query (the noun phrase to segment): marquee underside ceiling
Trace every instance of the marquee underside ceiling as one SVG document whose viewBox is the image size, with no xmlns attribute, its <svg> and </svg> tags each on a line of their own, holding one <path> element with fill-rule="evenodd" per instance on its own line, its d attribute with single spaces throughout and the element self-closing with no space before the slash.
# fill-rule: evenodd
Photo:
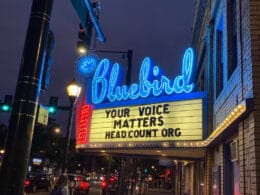
<svg viewBox="0 0 260 195">
<path fill-rule="evenodd" d="M 83 149 L 79 149 L 79 151 L 85 153 L 85 154 L 106 155 L 111 155 L 128 156 L 132 156 L 148 158 L 156 158 L 161 159 L 165 158 L 174 160 L 175 159 L 184 159 L 182 160 L 189 159 L 201 159 L 205 157 L 205 155 L 206 149 L 204 148 L 134 148 L 128 149 L 130 148 L 102 149 L 98 149 L 87 148 Z"/>
</svg>

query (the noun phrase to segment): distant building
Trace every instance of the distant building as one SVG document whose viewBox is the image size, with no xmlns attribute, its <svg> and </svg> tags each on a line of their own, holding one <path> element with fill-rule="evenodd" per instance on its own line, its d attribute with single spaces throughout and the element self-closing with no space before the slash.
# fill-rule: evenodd
<svg viewBox="0 0 260 195">
<path fill-rule="evenodd" d="M 255 195 L 260 194 L 260 103 L 260 0 L 197 0 L 193 31 L 192 46 L 194 47 L 197 58 L 197 63 L 196 79 L 198 91 L 208 91 L 208 134 L 207 138 L 208 142 L 206 146 L 207 150 L 205 158 L 205 172 L 203 180 L 203 190 L 202 194 L 222 194 L 227 195 L 236 194 L 250 194 Z"/>
</svg>

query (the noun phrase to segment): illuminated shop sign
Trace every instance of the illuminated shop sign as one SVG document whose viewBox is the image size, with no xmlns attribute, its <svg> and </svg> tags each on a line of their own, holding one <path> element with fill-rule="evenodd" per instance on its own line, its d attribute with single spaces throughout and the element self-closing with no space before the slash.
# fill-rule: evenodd
<svg viewBox="0 0 260 195">
<path fill-rule="evenodd" d="M 204 92 L 192 92 L 194 85 L 192 82 L 192 73 L 194 57 L 193 51 L 190 47 L 184 54 L 182 65 L 182 74 L 172 79 L 165 76 L 159 66 L 154 63 L 151 58 L 147 57 L 142 62 L 139 74 L 139 82 L 133 83 L 129 86 L 123 85 L 123 68 L 117 63 L 112 64 L 108 59 L 99 60 L 94 56 L 87 56 L 80 58 L 77 67 L 78 72 L 86 79 L 86 89 L 82 99 L 77 108 L 77 147 L 87 147 L 93 144 L 101 144 L 129 143 L 158 142 L 188 140 L 202 140 L 204 127 L 203 123 L 205 99 L 206 96 Z"/>
<path fill-rule="evenodd" d="M 194 85 L 191 81 L 194 55 L 192 48 L 188 48 L 185 53 L 183 59 L 182 70 L 182 74 L 178 76 L 174 79 L 170 79 L 165 76 L 160 68 L 155 64 L 151 58 L 147 57 L 142 62 L 140 71 L 139 76 L 139 83 L 134 83 L 129 86 L 122 85 L 123 79 L 123 69 L 118 63 L 112 64 L 109 59 L 104 59 L 99 62 L 95 57 L 91 56 L 87 56 L 80 59 L 78 64 L 78 68 L 79 72 L 85 76 L 88 76 L 95 71 L 93 78 L 87 87 L 91 87 L 91 89 L 87 91 L 87 96 L 90 103 L 94 104 L 98 104 L 103 103 L 108 101 L 111 102 L 126 100 L 135 100 L 139 98 L 145 98 L 155 96 L 168 95 L 184 93 L 190 93 L 193 89 Z"/>
<path fill-rule="evenodd" d="M 32 164 L 35 165 L 41 165 L 42 163 L 42 159 L 40 158 L 33 158 L 32 160 Z"/>
<path fill-rule="evenodd" d="M 104 109 L 97 109 L 93 110 L 91 122 L 91 133 L 89 138 L 90 142 L 120 142 L 125 141 L 129 142 L 136 141 L 157 141 L 190 140 L 198 140 L 202 139 L 202 99 L 197 99 L 193 100 L 189 100 L 172 102 L 168 102 L 127 107 L 120 107 Z"/>
</svg>

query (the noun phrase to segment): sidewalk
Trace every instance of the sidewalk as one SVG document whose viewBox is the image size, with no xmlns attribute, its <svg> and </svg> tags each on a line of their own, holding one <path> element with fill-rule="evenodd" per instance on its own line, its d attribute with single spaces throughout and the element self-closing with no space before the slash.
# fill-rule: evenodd
<svg viewBox="0 0 260 195">
<path fill-rule="evenodd" d="M 158 192 L 158 194 L 161 193 L 173 193 L 173 190 L 171 189 L 169 190 L 161 188 L 149 188 L 148 187 L 147 192 Z"/>
<path fill-rule="evenodd" d="M 155 192 L 169 192 L 169 193 L 174 191 L 172 189 L 166 190 L 168 189 L 158 188 L 148 188 L 147 192 L 148 191 Z"/>
<path fill-rule="evenodd" d="M 175 193 L 171 190 L 169 190 L 161 188 L 150 188 L 148 189 L 144 192 L 141 192 L 135 191 L 131 194 L 132 193 L 128 192 L 128 195 L 171 195 Z"/>
</svg>

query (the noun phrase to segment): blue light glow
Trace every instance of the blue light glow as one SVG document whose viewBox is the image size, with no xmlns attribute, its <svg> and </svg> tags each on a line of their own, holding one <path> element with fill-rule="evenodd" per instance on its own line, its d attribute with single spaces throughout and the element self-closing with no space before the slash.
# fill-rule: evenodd
<svg viewBox="0 0 260 195">
<path fill-rule="evenodd" d="M 162 70 L 155 64 L 151 58 L 147 57 L 142 62 L 139 75 L 139 83 L 132 83 L 130 86 L 122 85 L 123 79 L 123 69 L 118 63 L 112 64 L 108 59 L 104 59 L 98 64 L 92 80 L 91 83 L 91 88 L 87 94 L 87 99 L 92 101 L 88 103 L 97 104 L 108 102 L 116 102 L 124 100 L 136 100 L 140 98 L 144 99 L 150 97 L 156 97 L 166 95 L 178 94 L 183 93 L 189 93 L 193 90 L 194 86 L 191 80 L 192 76 L 193 63 L 194 59 L 194 54 L 192 49 L 188 48 L 185 52 L 183 57 L 182 68 L 182 74 L 178 76 L 173 80 L 171 80 L 164 75 Z M 85 64 L 82 69 L 87 69 L 87 62 Z M 93 67 L 96 67 L 94 64 Z"/>
<path fill-rule="evenodd" d="M 176 77 L 176 78 L 174 81 L 174 88 L 176 93 L 181 93 L 183 92 L 188 93 L 192 91 L 194 87 L 194 84 L 189 84 L 191 80 L 192 72 L 194 57 L 193 50 L 190 48 L 188 48 L 185 53 L 183 58 L 182 69 L 182 75 Z"/>
<path fill-rule="evenodd" d="M 95 100 L 96 104 L 99 103 L 101 103 L 105 98 L 108 86 L 108 76 L 109 78 L 108 72 L 110 72 L 109 68 L 110 69 L 111 68 L 110 63 L 111 62 L 107 59 L 103 59 L 99 64 L 94 75 L 92 83 L 92 99 Z M 87 95 L 89 94 L 88 92 Z"/>
<path fill-rule="evenodd" d="M 10 111 L 10 106 L 6 104 L 4 104 L 1 106 L 1 110 L 4 112 L 6 112 Z"/>
<path fill-rule="evenodd" d="M 93 55 L 86 55 L 88 56 L 84 56 L 80 58 L 79 59 L 76 66 L 77 70 L 82 76 L 86 77 L 93 76 L 94 73 L 96 69 L 96 67 L 99 61 L 97 57 Z"/>
</svg>

